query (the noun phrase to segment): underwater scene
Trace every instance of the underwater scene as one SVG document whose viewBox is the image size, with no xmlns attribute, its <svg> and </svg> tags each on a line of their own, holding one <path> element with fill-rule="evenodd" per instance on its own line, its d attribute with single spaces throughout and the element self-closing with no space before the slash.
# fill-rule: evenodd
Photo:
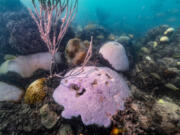
<svg viewBox="0 0 180 135">
<path fill-rule="evenodd" d="M 0 0 L 0 135 L 180 135 L 180 0 Z"/>
</svg>

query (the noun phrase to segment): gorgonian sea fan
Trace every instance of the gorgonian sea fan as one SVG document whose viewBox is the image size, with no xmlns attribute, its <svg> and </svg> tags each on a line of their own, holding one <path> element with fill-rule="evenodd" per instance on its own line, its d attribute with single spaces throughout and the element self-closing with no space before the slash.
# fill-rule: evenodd
<svg viewBox="0 0 180 135">
<path fill-rule="evenodd" d="M 55 59 L 54 58 L 59 48 L 61 41 L 66 33 L 68 28 L 70 24 L 74 18 L 77 12 L 77 10 L 78 0 L 32 0 L 32 1 L 34 8 L 34 13 L 33 11 L 29 9 L 29 11 L 32 17 L 36 23 L 38 27 L 39 32 L 42 39 L 45 43 L 52 57 L 51 66 L 55 63 Z M 50 73 L 52 76 L 52 69 L 51 67 Z M 60 26 L 58 25 L 59 23 L 60 25 Z M 49 33 L 53 32 L 52 33 L 52 34 Z"/>
</svg>

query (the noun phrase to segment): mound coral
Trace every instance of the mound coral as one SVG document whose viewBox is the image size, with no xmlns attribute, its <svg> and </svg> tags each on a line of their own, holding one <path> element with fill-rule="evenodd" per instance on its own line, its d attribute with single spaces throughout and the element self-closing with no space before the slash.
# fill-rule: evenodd
<svg viewBox="0 0 180 135">
<path fill-rule="evenodd" d="M 24 93 L 23 90 L 15 86 L 2 82 L 0 82 L 0 101 L 9 101 L 18 102 L 21 98 Z"/>
<path fill-rule="evenodd" d="M 44 83 L 45 85 L 46 79 L 44 78 L 40 78 L 42 79 L 39 79 L 30 84 L 27 89 L 25 94 L 24 101 L 25 99 L 25 103 L 30 104 L 34 104 L 39 102 L 43 100 L 46 94 L 43 88 L 44 88 Z"/>
<path fill-rule="evenodd" d="M 115 70 L 120 71 L 125 71 L 129 69 L 129 63 L 128 58 L 125 51 L 124 47 L 120 43 L 112 41 L 106 43 L 100 48 L 99 52 L 103 57 L 104 59 L 108 61 Z"/>
<path fill-rule="evenodd" d="M 87 41 L 82 42 L 81 40 L 77 38 L 72 38 L 74 39 L 69 40 L 68 44 L 67 44 L 65 52 L 66 52 L 66 58 L 69 65 L 74 65 L 81 64 L 84 60 L 90 43 Z"/>
<path fill-rule="evenodd" d="M 0 74 L 5 74 L 9 72 L 14 72 L 18 74 L 22 77 L 24 78 L 31 77 L 35 71 L 39 69 L 48 70 L 50 69 L 51 57 L 50 53 L 36 53 L 38 54 L 34 54 L 25 56 L 18 56 L 17 58 L 10 60 L 5 61 L 0 67 Z M 58 52 L 55 56 L 55 59 L 58 64 L 61 60 L 60 55 Z"/>
<path fill-rule="evenodd" d="M 80 115 L 82 120 L 85 125 L 95 124 L 106 127 L 110 126 L 112 116 L 115 115 L 118 110 L 124 110 L 124 105 L 125 99 L 131 94 L 128 87 L 122 76 L 118 74 L 114 71 L 109 68 L 103 67 L 88 66 L 80 73 L 72 77 L 72 72 L 78 72 L 81 67 L 76 68 L 66 74 L 64 79 L 62 80 L 60 84 L 55 90 L 53 94 L 54 100 L 59 104 L 64 106 L 64 110 L 62 113 L 62 117 L 69 119 L 74 116 L 78 116 Z"/>
</svg>

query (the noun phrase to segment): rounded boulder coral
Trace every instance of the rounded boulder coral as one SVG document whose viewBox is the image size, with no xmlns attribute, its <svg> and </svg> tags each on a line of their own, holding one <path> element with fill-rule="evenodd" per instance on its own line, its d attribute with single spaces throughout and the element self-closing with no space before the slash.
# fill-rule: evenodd
<svg viewBox="0 0 180 135">
<path fill-rule="evenodd" d="M 86 41 L 82 42 L 81 40 L 77 38 L 72 38 L 74 39 L 69 40 L 68 44 L 67 44 L 65 52 L 66 54 L 66 58 L 69 65 L 77 65 L 82 63 L 83 62 L 86 55 L 87 49 L 88 51 L 89 43 L 90 42 Z"/>
<path fill-rule="evenodd" d="M 42 79 L 39 79 L 31 83 L 28 87 L 26 91 L 24 99 L 25 101 L 25 103 L 30 104 L 34 104 L 42 101 L 46 95 L 45 91 L 44 90 L 44 85 L 46 81 L 46 79 L 44 78 L 40 78 Z"/>
<path fill-rule="evenodd" d="M 56 88 L 53 94 L 54 100 L 59 104 L 64 106 L 64 111 L 62 112 L 62 116 L 69 119 L 74 116 L 81 116 L 82 120 L 85 125 L 96 124 L 99 126 L 103 126 L 107 127 L 110 126 L 112 116 L 115 115 L 118 110 L 124 110 L 124 105 L 125 99 L 130 95 L 130 91 L 127 85 L 122 76 L 118 74 L 114 71 L 109 68 L 102 67 L 86 66 L 83 71 L 79 73 L 80 67 L 74 69 L 65 75 L 65 78 L 61 81 L 60 85 Z M 72 72 L 78 74 L 72 76 Z"/>
<path fill-rule="evenodd" d="M 115 70 L 120 71 L 127 71 L 129 68 L 129 63 L 128 58 L 126 54 L 125 48 L 120 43 L 113 41 L 111 41 L 106 43 L 100 48 L 99 52 L 105 60 L 109 62 L 109 63 Z"/>
</svg>

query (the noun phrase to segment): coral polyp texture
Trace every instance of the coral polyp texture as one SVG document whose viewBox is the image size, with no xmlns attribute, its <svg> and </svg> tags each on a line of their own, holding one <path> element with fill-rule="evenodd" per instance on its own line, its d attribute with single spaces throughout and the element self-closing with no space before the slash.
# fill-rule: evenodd
<svg viewBox="0 0 180 135">
<path fill-rule="evenodd" d="M 38 103 L 42 101 L 46 95 L 45 91 L 44 90 L 46 80 L 45 78 L 41 78 L 41 79 L 36 80 L 29 85 L 26 91 L 24 99 L 25 101 L 25 103 L 29 104 L 33 104 Z"/>
<path fill-rule="evenodd" d="M 84 60 L 86 55 L 87 49 L 88 51 L 89 45 L 90 43 L 87 41 L 82 42 L 81 40 L 77 38 L 72 38 L 74 39 L 69 40 L 66 47 L 66 56 L 65 54 L 68 64 L 71 65 L 76 65 L 81 64 Z"/>
<path fill-rule="evenodd" d="M 84 70 L 78 74 L 74 75 L 70 75 L 72 72 L 75 73 L 79 72 L 80 67 L 74 69 L 66 74 L 63 80 L 62 79 L 60 85 L 54 90 L 53 97 L 56 102 L 64 107 L 64 111 L 62 113 L 62 117 L 69 119 L 74 116 L 76 117 L 80 115 L 83 122 L 86 125 L 97 124 L 95 125 L 107 127 L 110 126 L 112 116 L 115 115 L 118 110 L 124 110 L 124 103 L 126 98 L 130 95 L 130 91 L 125 81 L 122 76 L 109 68 L 103 67 L 88 66 L 83 68 Z"/>
</svg>

